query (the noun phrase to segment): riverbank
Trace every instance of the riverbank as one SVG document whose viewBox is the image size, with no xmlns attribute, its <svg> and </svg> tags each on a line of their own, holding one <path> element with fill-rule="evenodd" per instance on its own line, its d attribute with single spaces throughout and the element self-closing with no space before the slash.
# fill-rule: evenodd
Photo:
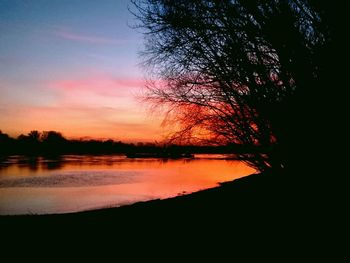
<svg viewBox="0 0 350 263">
<path fill-rule="evenodd" d="M 7 248 L 17 251 L 18 247 L 25 248 L 29 254 L 44 248 L 55 255 L 59 252 L 65 255 L 72 253 L 80 257 L 89 258 L 90 252 L 103 258 L 112 256 L 118 258 L 125 254 L 128 259 L 160 258 L 164 262 L 175 257 L 182 261 L 189 255 L 195 259 L 207 259 L 206 254 L 211 252 L 215 257 L 210 261 L 219 262 L 218 258 L 237 257 L 238 253 L 246 259 L 267 256 L 281 262 L 279 255 L 291 259 L 296 255 L 313 258 L 322 244 L 325 236 L 329 235 L 329 230 L 324 224 L 326 219 L 318 213 L 320 200 L 314 202 L 315 198 L 310 198 L 314 192 L 306 191 L 307 187 L 301 187 L 302 182 L 291 177 L 285 178 L 279 175 L 265 174 L 254 174 L 225 183 L 217 187 L 170 199 L 141 202 L 127 206 L 68 214 L 46 215 L 6 216 L 0 217 L 1 236 Z"/>
<path fill-rule="evenodd" d="M 160 220 L 162 224 L 165 221 L 186 226 L 197 221 L 210 223 L 209 227 L 214 227 L 215 224 L 221 222 L 232 222 L 243 223 L 242 220 L 262 221 L 266 218 L 272 218 L 274 214 L 279 217 L 284 216 L 292 216 L 296 209 L 301 209 L 300 202 L 300 191 L 297 193 L 292 191 L 293 187 L 293 183 L 276 175 L 266 174 L 255 174 L 224 183 L 217 187 L 197 192 L 190 194 L 162 200 L 156 200 L 144 202 L 139 202 L 132 205 L 124 206 L 117 208 L 110 208 L 67 214 L 41 215 L 9 216 L 4 216 L 0 217 L 2 224 L 14 224 L 20 227 L 32 226 L 49 227 L 65 224 L 72 227 L 80 228 L 84 225 L 103 224 L 98 227 L 106 227 L 120 224 L 124 226 L 133 224 L 137 226 L 149 225 L 156 226 Z"/>
</svg>

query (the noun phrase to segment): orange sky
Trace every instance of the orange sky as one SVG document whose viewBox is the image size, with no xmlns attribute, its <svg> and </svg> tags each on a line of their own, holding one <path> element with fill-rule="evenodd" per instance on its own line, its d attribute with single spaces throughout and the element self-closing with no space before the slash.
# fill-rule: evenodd
<svg viewBox="0 0 350 263">
<path fill-rule="evenodd" d="M 47 130 L 54 130 L 62 132 L 66 137 L 71 138 L 89 137 L 96 138 L 110 138 L 125 141 L 149 141 L 160 140 L 165 133 L 160 124 L 162 119 L 160 116 L 156 116 L 151 113 L 146 105 L 142 105 L 139 97 L 142 93 L 142 88 L 145 82 L 141 79 L 128 79 L 116 78 L 106 75 L 96 74 L 81 79 L 59 80 L 46 83 L 43 97 L 50 93 L 55 95 L 46 103 L 42 103 L 38 105 L 18 105 L 7 114 L 1 117 L 1 121 L 2 127 L 7 127 L 2 132 L 9 132 L 12 136 L 16 136 L 22 133 L 27 133 L 31 130 L 35 129 L 40 131 Z"/>
<path fill-rule="evenodd" d="M 141 104 L 136 97 L 141 91 L 144 84 L 144 74 L 138 65 L 140 61 L 138 53 L 143 47 L 142 35 L 128 25 L 135 23 L 128 9 L 129 0 L 80 1 L 52 0 L 49 5 L 36 1 L 13 1 L 0 2 L 0 30 L 1 34 L 0 51 L 0 130 L 14 137 L 32 130 L 55 130 L 61 132 L 68 138 L 90 137 L 95 138 L 109 138 L 126 141 L 148 141 L 161 140 L 165 133 L 160 126 L 162 116 L 152 116 L 145 105 Z"/>
</svg>

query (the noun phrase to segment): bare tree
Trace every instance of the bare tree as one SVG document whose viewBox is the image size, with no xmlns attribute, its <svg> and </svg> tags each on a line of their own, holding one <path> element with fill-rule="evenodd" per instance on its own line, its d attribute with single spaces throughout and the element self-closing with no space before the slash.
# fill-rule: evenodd
<svg viewBox="0 0 350 263">
<path fill-rule="evenodd" d="M 223 145 L 240 144 L 255 149 L 249 154 L 240 154 L 241 158 L 261 172 L 272 169 L 281 170 L 288 166 L 288 146 L 294 141 L 289 139 L 288 130 L 294 123 L 290 117 L 291 107 L 297 108 L 300 94 L 304 91 L 304 87 L 313 86 L 318 79 L 319 67 L 315 58 L 327 39 L 327 31 L 316 8 L 306 0 L 272 1 L 241 1 L 237 0 L 215 1 L 200 0 L 186 1 L 151 0 L 132 1 L 136 9 L 135 14 L 141 23 L 137 26 L 144 30 L 146 45 L 143 54 L 145 66 L 149 68 L 153 78 L 158 78 L 162 80 L 149 85 L 146 99 L 155 105 L 161 105 L 165 108 L 167 118 L 177 128 L 171 139 L 201 142 Z"/>
</svg>

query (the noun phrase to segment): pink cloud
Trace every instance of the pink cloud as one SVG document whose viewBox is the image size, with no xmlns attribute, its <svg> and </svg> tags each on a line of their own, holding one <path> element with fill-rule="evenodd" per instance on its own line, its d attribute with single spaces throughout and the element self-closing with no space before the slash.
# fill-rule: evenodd
<svg viewBox="0 0 350 263">
<path fill-rule="evenodd" d="M 110 76 L 102 75 L 104 76 L 99 75 L 95 76 L 91 76 L 83 79 L 58 80 L 53 82 L 49 84 L 50 87 L 55 89 L 59 91 L 71 93 L 73 92 L 88 93 L 94 93 L 98 95 L 107 96 L 129 96 L 133 93 L 145 86 L 145 80 L 136 78 L 135 79 L 129 78 L 115 78 Z"/>
<path fill-rule="evenodd" d="M 55 106 L 67 108 L 91 108 L 95 109 L 99 107 L 108 107 L 113 108 L 124 109 L 128 112 L 117 111 L 115 114 L 119 119 L 136 121 L 141 116 L 145 117 L 143 112 L 147 109 L 146 105 L 142 104 L 138 98 L 145 83 L 142 78 L 119 78 L 106 74 L 96 74 L 85 78 L 69 79 L 56 80 L 46 84 L 52 94 L 55 94 L 55 101 L 51 103 L 51 106 Z M 85 112 L 92 116 L 97 112 L 85 110 Z M 109 116 L 113 120 L 114 113 Z M 103 114 L 97 114 L 101 116 L 108 116 Z"/>
<path fill-rule="evenodd" d="M 43 99 L 39 101 L 27 100 L 20 103 L 16 97 L 16 103 L 1 103 L 2 99 L 9 98 L 0 95 L 0 122 L 2 131 L 14 134 L 26 133 L 33 129 L 42 130 L 56 130 L 62 132 L 65 136 L 72 137 L 88 136 L 92 138 L 110 138 L 127 141 L 150 141 L 161 139 L 162 130 L 160 128 L 161 116 L 150 116 L 145 105 L 134 97 L 146 84 L 143 78 L 123 78 L 97 72 L 83 78 L 58 79 L 40 83 L 43 89 L 32 93 L 25 93 L 26 98 L 37 96 L 41 98 L 45 94 L 47 101 Z M 0 90 L 4 95 L 7 87 L 0 79 Z"/>
<path fill-rule="evenodd" d="M 80 34 L 72 32 L 71 31 L 64 28 L 57 28 L 53 33 L 54 35 L 63 39 L 73 41 L 85 43 L 96 44 L 118 45 L 121 45 L 127 43 L 127 41 L 122 39 L 115 39 L 104 37 L 90 35 Z"/>
</svg>

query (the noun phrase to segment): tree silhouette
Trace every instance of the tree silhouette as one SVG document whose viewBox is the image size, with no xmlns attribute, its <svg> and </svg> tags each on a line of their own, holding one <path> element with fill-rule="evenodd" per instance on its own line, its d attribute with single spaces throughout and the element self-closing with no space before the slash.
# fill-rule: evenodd
<svg viewBox="0 0 350 263">
<path fill-rule="evenodd" d="M 41 138 L 44 151 L 54 153 L 60 153 L 65 152 L 67 145 L 68 142 L 66 138 L 64 138 L 62 134 L 60 132 L 52 131 L 45 131 L 41 134 Z"/>
<path fill-rule="evenodd" d="M 40 150 L 41 135 L 39 131 L 33 130 L 26 135 L 22 134 L 18 136 L 17 140 L 19 144 L 19 146 L 22 150 L 23 152 L 35 154 L 39 152 Z"/>
<path fill-rule="evenodd" d="M 39 143 L 41 136 L 40 132 L 36 130 L 32 130 L 34 131 L 30 131 L 28 134 L 28 138 L 29 136 L 30 140 L 34 142 Z"/>
<path fill-rule="evenodd" d="M 221 145 L 240 144 L 253 149 L 250 154 L 240 154 L 241 158 L 260 171 L 293 169 L 298 161 L 295 156 L 301 145 L 305 145 L 310 137 L 308 125 L 313 112 L 306 110 L 310 105 L 310 98 L 316 93 L 315 89 L 320 87 L 322 68 L 329 44 L 332 39 L 332 30 L 327 24 L 330 12 L 327 5 L 305 0 L 267 1 L 256 0 L 252 1 L 210 1 L 204 0 L 182 1 L 152 0 L 134 0 L 133 4 L 136 9 L 134 13 L 141 23 L 135 27 L 144 29 L 146 44 L 143 54 L 145 66 L 150 69 L 151 77 L 161 80 L 150 82 L 147 87 L 146 100 L 157 107 L 161 106 L 166 112 L 166 120 L 176 128 L 171 140 L 197 141 Z"/>
<path fill-rule="evenodd" d="M 13 148 L 14 140 L 11 138 L 10 138 L 8 134 L 4 133 L 0 130 L 0 155 L 1 155 L 7 152 L 9 148 L 10 149 Z"/>
</svg>

